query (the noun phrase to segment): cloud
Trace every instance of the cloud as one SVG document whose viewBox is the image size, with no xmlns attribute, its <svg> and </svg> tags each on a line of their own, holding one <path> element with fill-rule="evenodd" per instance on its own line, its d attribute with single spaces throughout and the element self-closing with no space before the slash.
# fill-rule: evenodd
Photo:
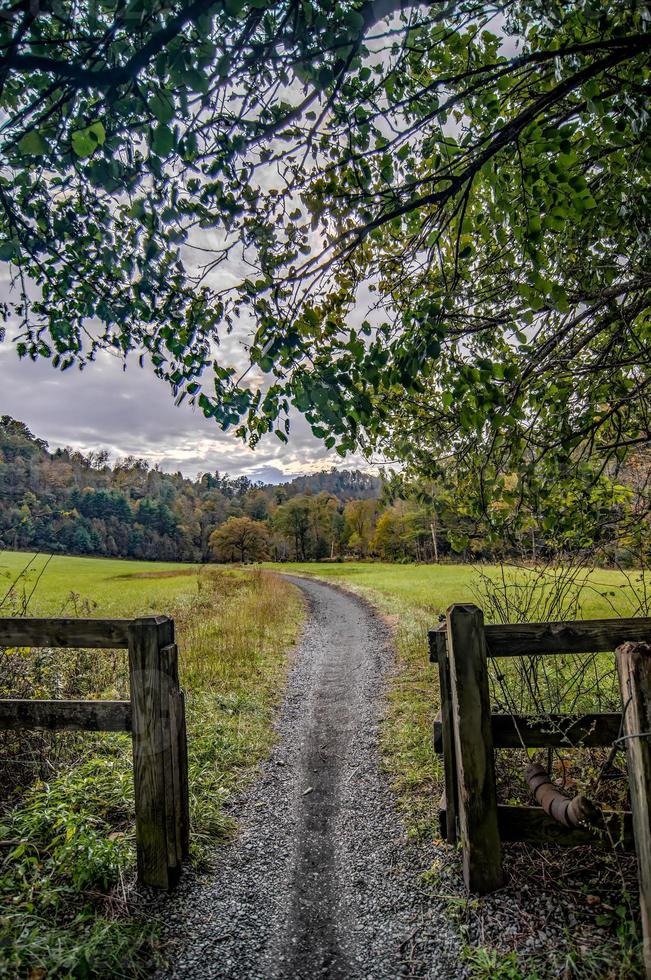
<svg viewBox="0 0 651 980">
<path fill-rule="evenodd" d="M 351 456 L 343 460 L 316 440 L 302 416 L 293 419 L 289 445 L 285 446 L 271 435 L 252 451 L 232 434 L 222 432 L 217 425 L 187 405 L 174 406 L 171 390 L 148 369 L 140 369 L 134 359 L 124 372 L 121 361 L 107 354 L 100 354 L 95 362 L 82 371 L 72 368 L 62 373 L 53 369 L 47 361 L 19 361 L 12 345 L 0 343 L 0 414 L 7 414 L 24 422 L 36 436 L 47 440 L 52 449 L 68 445 L 83 451 L 107 449 L 114 459 L 128 455 L 143 457 L 167 471 L 181 470 L 187 476 L 216 470 L 277 483 L 290 476 L 333 467 L 372 469 L 360 456 Z"/>
</svg>

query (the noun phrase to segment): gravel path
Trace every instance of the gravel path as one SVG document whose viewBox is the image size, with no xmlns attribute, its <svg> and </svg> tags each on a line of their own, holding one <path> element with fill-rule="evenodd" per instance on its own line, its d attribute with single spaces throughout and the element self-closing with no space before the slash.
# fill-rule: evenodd
<svg viewBox="0 0 651 980">
<path fill-rule="evenodd" d="M 219 853 L 217 865 L 206 882 L 187 874 L 175 893 L 156 909 L 164 920 L 166 937 L 180 937 L 173 963 L 160 977 L 271 980 L 275 978 L 314 978 L 387 980 L 405 975 L 445 978 L 460 977 L 456 939 L 440 913 L 430 907 L 418 886 L 418 851 L 407 843 L 379 765 L 377 734 L 383 708 L 384 681 L 393 661 L 388 629 L 360 599 L 324 584 L 307 579 L 289 578 L 304 591 L 310 607 L 307 623 L 289 679 L 287 694 L 278 723 L 279 742 L 254 786 L 231 811 L 241 830 L 235 843 Z"/>
</svg>

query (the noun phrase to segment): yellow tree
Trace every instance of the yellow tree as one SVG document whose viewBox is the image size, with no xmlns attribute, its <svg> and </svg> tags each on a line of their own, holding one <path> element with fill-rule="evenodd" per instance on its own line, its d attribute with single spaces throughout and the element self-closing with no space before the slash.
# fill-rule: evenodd
<svg viewBox="0 0 651 980">
<path fill-rule="evenodd" d="M 352 500 L 347 503 L 344 512 L 344 516 L 350 533 L 349 540 L 361 552 L 362 557 L 366 556 L 374 527 L 378 504 L 375 499 L 363 499 L 361 500 Z"/>
<path fill-rule="evenodd" d="M 262 522 L 253 520 L 247 517 L 232 517 L 210 534 L 209 545 L 211 553 L 216 560 L 223 562 L 244 562 L 261 560 L 268 556 L 269 533 L 266 525 Z"/>
</svg>

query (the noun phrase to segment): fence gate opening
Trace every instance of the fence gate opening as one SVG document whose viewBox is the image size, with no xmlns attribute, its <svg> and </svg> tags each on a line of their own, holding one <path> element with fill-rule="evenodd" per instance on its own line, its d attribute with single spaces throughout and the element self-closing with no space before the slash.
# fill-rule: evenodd
<svg viewBox="0 0 651 980">
<path fill-rule="evenodd" d="M 0 618 L 0 647 L 30 647 L 128 649 L 130 701 L 0 699 L 0 729 L 42 729 L 54 731 L 97 731 L 130 732 L 132 737 L 138 877 L 141 884 L 168 890 L 178 879 L 182 862 L 189 852 L 189 806 L 187 748 L 184 695 L 179 685 L 178 655 L 172 618 L 162 616 L 129 620 Z"/>
</svg>

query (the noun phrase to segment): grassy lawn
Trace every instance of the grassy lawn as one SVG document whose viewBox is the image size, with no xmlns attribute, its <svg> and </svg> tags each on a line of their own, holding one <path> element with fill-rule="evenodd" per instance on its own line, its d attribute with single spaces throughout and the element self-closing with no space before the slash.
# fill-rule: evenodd
<svg viewBox="0 0 651 980">
<path fill-rule="evenodd" d="M 143 918 L 141 902 L 136 909 L 133 794 L 130 739 L 128 735 L 72 733 L 3 733 L 0 742 L 2 806 L 0 810 L 0 977 L 135 977 L 148 968 L 156 948 L 156 923 Z M 131 616 L 165 613 L 175 617 L 180 654 L 180 668 L 187 701 L 193 853 L 195 861 L 204 861 L 213 845 L 229 838 L 233 828 L 226 811 L 229 798 L 246 784 L 273 742 L 273 717 L 283 689 L 288 653 L 300 630 L 304 607 L 299 593 L 286 582 L 260 569 L 247 571 L 135 562 L 56 557 L 49 561 L 39 556 L 22 575 L 31 555 L 0 553 L 0 574 L 6 581 L 1 597 L 17 582 L 1 609 L 5 616 L 25 607 L 33 615 Z M 43 651 L 1 650 L 0 697 L 129 697 L 125 651 Z"/>
<path fill-rule="evenodd" d="M 183 564 L 41 555 L 19 552 L 0 551 L 0 602 L 7 591 L 12 588 L 11 606 L 19 610 L 22 603 L 28 601 L 29 615 L 73 616 L 85 614 L 100 617 L 142 616 L 167 613 L 170 605 L 196 594 L 198 566 Z M 2 615 L 11 615 L 8 599 L 0 608 Z"/>
<path fill-rule="evenodd" d="M 315 575 L 372 598 L 383 610 L 392 613 L 407 608 L 431 613 L 431 626 L 436 625 L 438 617 L 451 603 L 478 602 L 476 590 L 479 584 L 478 568 L 468 565 L 454 564 L 426 565 L 359 562 L 325 563 L 288 563 L 279 564 L 267 563 L 265 567 L 274 568 L 282 572 Z M 579 618 L 594 618 L 614 616 L 613 604 L 619 615 L 632 615 L 635 606 L 630 585 L 630 577 L 614 570 L 598 570 L 588 575 L 581 598 Z M 487 574 L 498 574 L 498 566 L 479 566 Z"/>
</svg>

